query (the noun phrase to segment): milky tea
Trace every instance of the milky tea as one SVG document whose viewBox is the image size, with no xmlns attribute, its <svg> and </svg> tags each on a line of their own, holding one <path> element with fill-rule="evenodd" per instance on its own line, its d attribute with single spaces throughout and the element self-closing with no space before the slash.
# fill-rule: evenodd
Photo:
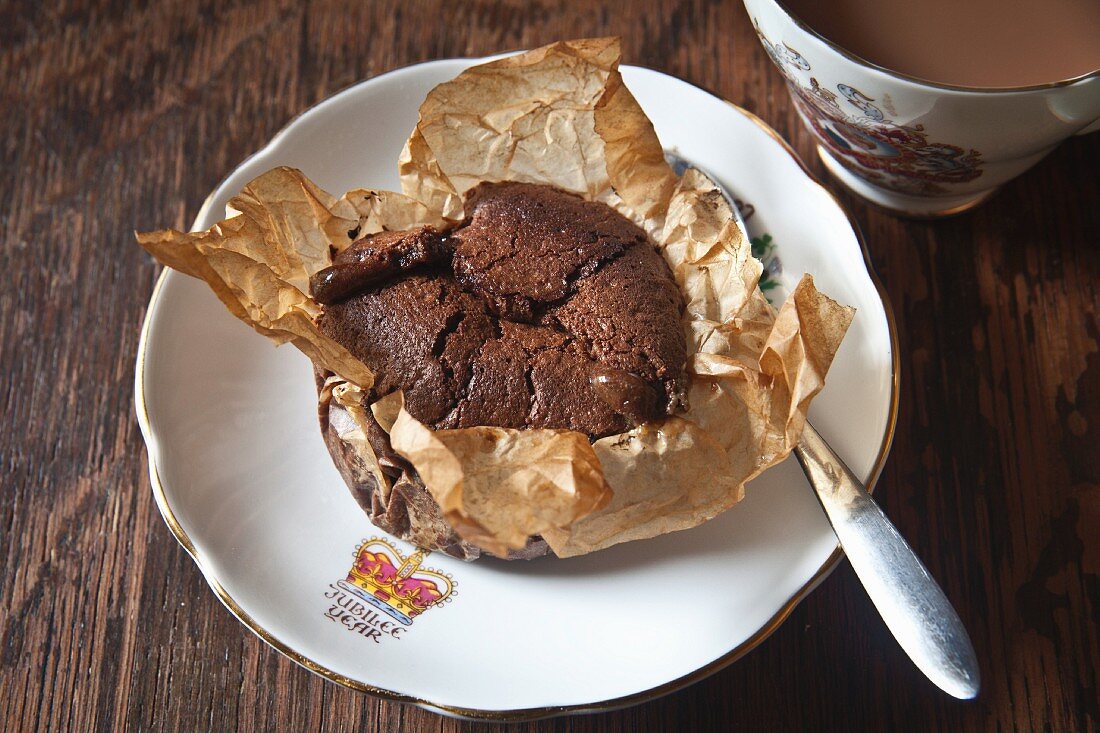
<svg viewBox="0 0 1100 733">
<path fill-rule="evenodd" d="M 1100 69 L 1100 0 L 780 0 L 795 17 L 840 47 L 878 66 L 931 82 L 966 87 L 1001 88 L 1040 85 L 1076 77 Z"/>
</svg>

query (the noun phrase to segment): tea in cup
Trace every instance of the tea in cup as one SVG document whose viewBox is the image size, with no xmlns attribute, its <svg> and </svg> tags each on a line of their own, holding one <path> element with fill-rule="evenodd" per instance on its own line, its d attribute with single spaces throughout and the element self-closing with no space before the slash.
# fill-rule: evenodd
<svg viewBox="0 0 1100 733">
<path fill-rule="evenodd" d="M 928 217 L 958 213 L 979 204 L 1003 184 L 1039 161 L 1065 138 L 1100 129 L 1100 3 L 1095 0 L 967 0 L 926 0 L 918 4 L 908 0 L 743 0 L 763 45 L 785 78 L 800 115 L 817 140 L 819 154 L 831 173 L 858 195 L 901 214 Z"/>
</svg>

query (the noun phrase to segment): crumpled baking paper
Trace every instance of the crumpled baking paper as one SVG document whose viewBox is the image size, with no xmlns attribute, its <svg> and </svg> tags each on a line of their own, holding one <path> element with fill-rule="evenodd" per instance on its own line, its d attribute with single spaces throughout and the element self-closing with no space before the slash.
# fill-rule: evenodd
<svg viewBox="0 0 1100 733">
<path fill-rule="evenodd" d="M 621 80 L 618 39 L 601 38 L 558 43 L 469 69 L 431 91 L 421 107 L 419 121 L 399 158 L 403 194 L 357 189 L 338 199 L 320 190 L 299 171 L 279 167 L 257 178 L 229 203 L 229 218 L 202 234 L 165 231 L 138 235 L 139 243 L 166 265 L 207 281 L 235 316 L 278 342 L 292 341 L 319 366 L 339 376 L 327 385 L 354 422 L 343 429 L 367 467 L 379 465 L 366 438 L 365 410 L 373 373 L 314 325 L 322 307 L 309 297 L 308 278 L 359 235 L 428 223 L 441 228 L 463 220 L 463 194 L 482 181 L 514 180 L 552 185 L 610 205 L 645 229 L 668 261 L 687 303 L 683 321 L 691 380 L 688 411 L 589 444 L 584 435 L 564 430 L 510 430 L 491 426 L 434 431 L 405 412 L 400 395 L 390 395 L 369 406 L 398 453 L 412 465 L 460 537 L 498 555 L 523 547 L 529 535 L 541 535 L 560 558 L 579 555 L 620 543 L 693 527 L 728 509 L 743 497 L 744 483 L 787 456 L 799 439 L 811 399 L 816 395 L 855 312 L 820 294 L 806 275 L 777 313 L 757 287 L 761 270 L 719 190 L 698 170 L 677 178 L 669 168 L 651 124 Z"/>
</svg>

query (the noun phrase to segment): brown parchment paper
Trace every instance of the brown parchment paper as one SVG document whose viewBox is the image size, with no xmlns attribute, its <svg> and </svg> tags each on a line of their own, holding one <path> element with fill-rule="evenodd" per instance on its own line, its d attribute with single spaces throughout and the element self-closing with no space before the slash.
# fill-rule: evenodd
<svg viewBox="0 0 1100 733">
<path fill-rule="evenodd" d="M 567 526 L 609 501 L 611 493 L 593 447 L 584 435 L 570 430 L 519 430 L 485 426 L 451 430 L 433 430 L 418 422 L 391 395 L 375 405 L 375 413 L 381 423 L 390 423 L 384 413 L 396 414 L 388 428 L 395 451 L 413 460 L 421 479 L 436 498 L 446 519 L 462 538 L 499 556 L 523 547 L 529 537 Z"/>
<path fill-rule="evenodd" d="M 336 211 L 355 212 L 350 205 L 339 206 L 336 199 L 313 184 L 298 171 L 279 167 L 250 182 L 227 206 L 228 217 L 206 232 L 186 233 L 170 230 L 136 234 L 139 244 L 166 266 L 204 280 L 234 315 L 277 343 L 291 342 L 319 365 L 366 389 L 374 383 L 373 373 L 342 346 L 322 334 L 314 323 L 322 308 L 309 295 L 309 276 L 331 264 L 329 232 L 347 231 L 356 225 L 355 219 L 341 217 Z"/>
<path fill-rule="evenodd" d="M 424 224 L 445 226 L 463 219 L 463 194 L 482 181 L 515 180 L 553 185 L 605 203 L 642 226 L 664 254 L 686 299 L 684 323 L 691 379 L 688 411 L 590 444 L 583 435 L 566 430 L 510 430 L 488 426 L 455 430 L 431 430 L 406 413 L 399 393 L 369 406 L 399 455 L 409 461 L 460 537 L 498 555 L 523 546 L 528 536 L 541 534 L 559 557 L 579 555 L 623 542 L 697 526 L 741 500 L 745 482 L 788 455 L 798 440 L 811 399 L 818 393 L 854 312 L 819 293 L 806 275 L 777 313 L 757 287 L 761 270 L 719 190 L 697 170 L 677 178 L 665 163 L 660 141 L 618 73 L 618 39 L 568 41 L 472 68 L 430 92 L 399 161 L 403 194 L 359 189 L 338 199 L 315 187 L 301 172 L 281 167 L 259 177 L 230 202 L 230 217 L 205 233 L 156 232 L 137 235 L 141 244 L 165 264 L 207 281 L 234 314 L 277 342 L 291 341 L 321 367 L 338 375 L 325 386 L 350 416 L 341 433 L 371 468 L 379 465 L 366 438 L 365 406 L 374 375 L 313 325 L 321 307 L 308 296 L 308 279 L 357 235 Z"/>
</svg>

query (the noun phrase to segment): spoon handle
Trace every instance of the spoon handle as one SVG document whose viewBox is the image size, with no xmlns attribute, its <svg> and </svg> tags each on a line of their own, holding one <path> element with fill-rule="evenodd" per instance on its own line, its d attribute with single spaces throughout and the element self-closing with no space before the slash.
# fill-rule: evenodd
<svg viewBox="0 0 1100 733">
<path fill-rule="evenodd" d="M 945 595 L 907 543 L 871 497 L 862 484 L 813 427 L 808 423 L 794 452 L 815 491 L 852 566 L 889 629 L 916 666 L 941 689 L 960 699 L 970 699 L 977 695 L 980 685 L 980 671 L 970 639 L 959 617 Z"/>
</svg>

